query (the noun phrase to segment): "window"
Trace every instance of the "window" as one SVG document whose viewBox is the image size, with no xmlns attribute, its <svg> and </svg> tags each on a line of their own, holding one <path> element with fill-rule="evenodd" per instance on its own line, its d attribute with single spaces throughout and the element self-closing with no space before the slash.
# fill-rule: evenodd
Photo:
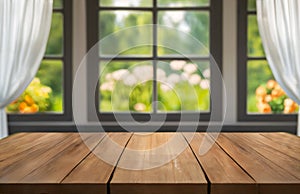
<svg viewBox="0 0 300 194">
<path fill-rule="evenodd" d="M 36 76 L 32 82 L 20 97 L 6 107 L 9 114 L 9 121 L 32 121 L 63 120 L 71 120 L 71 86 L 72 64 L 71 59 L 72 23 L 71 17 L 72 1 L 70 0 L 54 0 L 51 29 L 45 55 L 42 61 Z"/>
<path fill-rule="evenodd" d="M 239 120 L 258 121 L 287 121 L 296 120 L 296 115 L 294 115 L 298 109 L 297 105 L 286 96 L 284 92 L 275 81 L 272 73 L 268 65 L 259 33 L 256 15 L 256 0 L 243 0 L 238 2 L 238 78 L 239 82 L 238 89 L 238 98 L 239 102 L 238 107 Z"/>
<path fill-rule="evenodd" d="M 221 111 L 222 91 L 220 86 L 212 77 L 216 76 L 216 68 L 211 67 L 211 53 L 218 65 L 221 65 L 222 41 L 222 1 L 214 0 L 185 1 L 181 0 L 172 1 L 166 0 L 141 1 L 99 0 L 87 0 L 87 5 L 88 49 L 92 48 L 97 42 L 107 36 L 126 28 L 141 25 L 151 25 L 151 30 L 142 32 L 143 36 L 133 36 L 126 31 L 119 36 L 123 37 L 118 43 L 111 42 L 112 47 L 101 47 L 97 52 L 98 63 L 88 63 L 88 84 L 98 80 L 98 91 L 88 86 L 88 93 L 96 95 L 95 99 L 90 95 L 88 107 L 90 113 L 95 107 L 99 115 L 88 114 L 89 120 L 93 121 L 99 119 L 105 121 L 111 121 L 115 119 L 113 113 L 123 120 L 127 120 L 130 112 L 135 120 L 146 121 L 153 117 L 161 118 L 162 113 L 166 115 L 168 120 L 180 120 L 180 110 L 186 115 L 201 113 L 200 120 L 209 120 L 212 109 L 217 110 L 221 119 Z M 188 46 L 183 38 L 172 38 L 172 33 L 167 34 L 157 29 L 156 24 L 176 28 L 190 34 L 209 48 L 209 52 L 196 52 Z M 120 47 L 130 45 L 130 41 L 143 42 L 143 39 L 150 39 L 154 44 L 127 49 L 114 58 L 112 53 Z M 177 42 L 184 47 L 185 56 L 171 49 L 159 45 L 167 38 Z M 194 90 L 198 95 L 198 99 L 188 98 Z M 185 71 L 189 71 L 188 79 L 181 79 Z M 168 79 L 167 84 L 159 81 Z M 212 94 L 212 100 L 209 94 L 209 87 Z M 151 81 L 142 82 L 146 79 Z M 154 103 L 158 101 L 162 103 Z"/>
</svg>

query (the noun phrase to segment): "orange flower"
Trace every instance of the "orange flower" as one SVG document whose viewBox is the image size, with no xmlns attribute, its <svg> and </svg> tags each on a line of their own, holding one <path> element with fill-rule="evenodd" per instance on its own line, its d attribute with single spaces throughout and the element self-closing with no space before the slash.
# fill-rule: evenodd
<svg viewBox="0 0 300 194">
<path fill-rule="evenodd" d="M 39 111 L 39 109 L 38 105 L 34 104 L 31 106 L 31 113 L 35 113 Z"/>
<path fill-rule="evenodd" d="M 24 99 L 27 104 L 29 105 L 33 105 L 34 104 L 34 100 L 28 95 L 25 95 Z"/>
<path fill-rule="evenodd" d="M 274 99 L 275 98 L 279 97 L 285 94 L 283 90 L 281 89 L 273 89 L 271 93 L 271 95 Z"/>
<path fill-rule="evenodd" d="M 266 113 L 271 113 L 272 109 L 271 111 L 271 106 L 269 104 L 265 103 L 259 103 L 257 106 L 259 110 L 259 112 Z"/>
<path fill-rule="evenodd" d="M 292 99 L 288 98 L 284 100 L 284 106 L 290 107 L 288 106 L 293 106 L 294 103 Z"/>
<path fill-rule="evenodd" d="M 274 88 L 274 89 L 278 90 L 282 90 L 282 89 L 279 84 L 276 84 Z"/>
<path fill-rule="evenodd" d="M 287 106 L 285 107 L 283 112 L 286 114 L 292 113 L 295 112 L 296 108 L 295 106 Z"/>
<path fill-rule="evenodd" d="M 256 91 L 256 96 L 262 97 L 266 97 L 265 96 L 267 93 L 266 89 L 262 86 L 261 86 L 257 88 Z"/>
<path fill-rule="evenodd" d="M 271 90 L 271 89 L 275 88 L 276 85 L 278 85 L 276 81 L 274 80 L 269 80 L 267 83 L 267 88 Z"/>
<path fill-rule="evenodd" d="M 292 100 L 292 99 L 288 98 L 284 100 L 284 107 L 285 105 L 284 112 L 285 114 L 292 113 L 294 113 L 296 110 L 298 105 Z"/>
<path fill-rule="evenodd" d="M 264 102 L 265 99 L 264 98 L 260 96 L 256 96 L 257 102 L 260 103 L 264 103 L 265 101 Z"/>
<path fill-rule="evenodd" d="M 24 102 L 21 102 L 19 106 L 19 112 L 24 114 L 27 113 L 35 113 L 39 111 L 39 109 L 38 105 L 34 104 L 30 106 Z"/>
<path fill-rule="evenodd" d="M 25 109 L 20 113 L 24 113 L 22 114 L 27 113 L 31 113 L 31 107 L 25 107 Z"/>
<path fill-rule="evenodd" d="M 265 102 L 269 102 L 272 101 L 272 96 L 270 95 L 266 95 L 264 99 Z"/>
<path fill-rule="evenodd" d="M 25 102 L 21 102 L 19 106 L 19 111 L 22 113 L 25 109 L 26 107 L 27 109 L 27 104 Z"/>
</svg>

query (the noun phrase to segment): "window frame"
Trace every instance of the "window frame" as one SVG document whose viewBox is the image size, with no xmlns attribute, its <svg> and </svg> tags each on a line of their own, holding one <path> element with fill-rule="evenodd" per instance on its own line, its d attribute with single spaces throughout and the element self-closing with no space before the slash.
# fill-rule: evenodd
<svg viewBox="0 0 300 194">
<path fill-rule="evenodd" d="M 278 121 L 289 122 L 297 120 L 297 114 L 249 114 L 247 108 L 247 67 L 248 61 L 255 60 L 267 60 L 266 57 L 248 57 L 248 15 L 256 15 L 256 10 L 248 10 L 248 0 L 239 0 L 237 8 L 238 16 L 237 28 L 238 40 L 237 52 L 238 52 L 237 58 L 238 64 L 238 97 L 237 95 L 238 103 L 238 121 Z"/>
<path fill-rule="evenodd" d="M 44 112 L 46 113 L 28 114 L 22 114 L 8 113 L 8 122 L 21 122 L 44 121 L 72 121 L 72 13 L 72 4 L 72 0 L 63 0 L 63 8 L 53 8 L 53 13 L 59 13 L 63 14 L 63 56 L 44 56 L 42 60 L 59 60 L 63 62 L 63 87 L 62 85 L 63 93 L 63 113 L 50 113 Z"/>
<path fill-rule="evenodd" d="M 210 6 L 204 7 L 178 7 L 170 8 L 157 6 L 157 0 L 153 0 L 153 7 L 99 7 L 99 0 L 86 0 L 87 24 L 87 52 L 99 41 L 98 15 L 100 10 L 121 10 L 144 11 L 151 11 L 153 15 L 153 24 L 156 24 L 157 20 L 158 11 L 163 10 L 195 10 L 200 11 L 202 10 L 209 11 L 210 15 L 210 52 L 218 65 L 219 70 L 222 72 L 222 33 L 223 27 L 222 16 L 223 0 L 210 0 Z M 136 121 L 149 121 L 151 117 L 153 120 L 158 121 L 161 116 L 159 115 L 166 115 L 166 121 L 179 121 L 183 117 L 184 121 L 189 121 L 190 115 L 199 114 L 198 112 L 192 113 L 155 113 L 157 112 L 149 113 L 132 113 L 128 112 L 124 113 L 101 113 L 99 110 L 99 91 L 92 88 L 90 83 L 98 83 L 97 89 L 99 88 L 98 77 L 100 57 L 97 50 L 92 55 L 99 58 L 99 59 L 96 65 L 88 61 L 87 76 L 87 93 L 89 94 L 93 93 L 96 95 L 88 95 L 88 102 L 87 106 L 88 110 L 88 121 L 117 121 L 114 116 L 114 114 L 123 121 L 128 121 L 131 115 Z M 216 115 L 214 115 L 214 120 L 218 121 L 222 120 L 223 115 L 222 114 L 223 107 L 222 106 L 222 88 L 220 83 L 221 79 L 214 79 L 215 84 L 211 78 L 211 86 L 214 85 L 214 87 L 210 87 L 212 96 L 210 102 L 210 112 L 206 113 L 200 113 L 200 117 L 199 121 L 210 121 L 212 108 Z M 156 68 L 156 62 L 160 60 L 182 60 L 187 59 L 182 57 L 179 58 L 161 57 L 156 56 L 156 46 L 154 46 L 152 56 L 150 57 L 120 57 L 120 61 L 125 60 L 130 60 L 134 61 L 139 60 L 150 60 L 154 61 L 154 68 Z M 211 62 L 211 57 L 197 57 L 193 58 L 191 57 L 192 60 L 206 60 Z M 154 102 L 156 99 L 156 80 L 154 80 L 153 85 L 154 93 L 153 91 Z M 217 75 L 217 69 L 211 66 L 211 77 Z M 156 41 L 156 34 L 154 27 L 153 40 Z M 97 112 L 97 115 L 92 114 L 96 108 Z"/>
</svg>

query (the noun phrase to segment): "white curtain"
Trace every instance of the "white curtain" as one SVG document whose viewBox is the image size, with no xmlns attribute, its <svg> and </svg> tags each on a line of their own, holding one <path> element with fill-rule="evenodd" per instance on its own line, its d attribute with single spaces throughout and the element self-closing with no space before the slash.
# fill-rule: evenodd
<svg viewBox="0 0 300 194">
<path fill-rule="evenodd" d="M 259 29 L 266 55 L 268 61 L 275 78 L 290 98 L 294 100 L 296 103 L 300 104 L 300 0 L 257 0 L 257 14 Z M 298 116 L 298 135 L 300 135 L 300 116 Z"/>
<path fill-rule="evenodd" d="M 5 107 L 19 96 L 24 91 L 36 74 L 45 51 L 51 24 L 53 0 L 0 0 L 0 139 L 8 135 L 7 122 Z"/>
</svg>

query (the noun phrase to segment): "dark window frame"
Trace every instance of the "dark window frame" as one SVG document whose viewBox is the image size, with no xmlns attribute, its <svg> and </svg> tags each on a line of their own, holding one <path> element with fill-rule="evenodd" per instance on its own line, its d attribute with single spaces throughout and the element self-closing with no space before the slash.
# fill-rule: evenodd
<svg viewBox="0 0 300 194">
<path fill-rule="evenodd" d="M 63 8 L 53 8 L 53 13 L 62 13 L 64 17 L 63 18 L 63 56 L 44 56 L 42 60 L 59 60 L 63 62 L 63 88 L 62 86 L 63 92 L 63 113 L 50 113 L 44 112 L 46 113 L 28 114 L 8 114 L 8 122 L 24 122 L 47 121 L 72 121 L 72 13 L 72 0 L 63 0 Z"/>
<path fill-rule="evenodd" d="M 196 10 L 198 11 L 205 10 L 210 12 L 210 52 L 216 61 L 221 72 L 222 72 L 222 8 L 223 0 L 211 0 L 210 6 L 204 7 L 180 7 L 170 8 L 157 6 L 157 0 L 153 0 L 153 7 L 99 7 L 99 0 L 86 0 L 87 18 L 87 52 L 99 41 L 98 33 L 98 16 L 99 10 L 116 10 L 151 11 L 153 16 L 153 24 L 156 24 L 157 20 L 158 11 L 165 10 Z M 91 87 L 89 83 L 96 83 L 98 76 L 98 63 L 92 64 L 88 61 L 87 75 L 88 79 L 87 92 L 88 94 L 95 93 L 95 99 L 92 95 L 88 95 L 88 121 L 95 121 L 99 120 L 104 121 L 116 121 L 113 113 L 102 113 L 98 110 L 99 104 L 99 91 Z M 159 115 L 166 114 L 166 121 L 178 121 L 183 117 L 184 121 L 188 121 L 191 114 L 199 114 L 198 112 L 192 113 L 183 113 L 181 116 L 180 113 L 133 113 L 127 112 L 125 113 L 114 113 L 115 114 L 124 121 L 128 120 L 129 116 L 131 116 L 138 121 L 147 121 L 151 118 L 157 121 L 161 116 Z M 220 79 L 215 79 L 217 83 L 213 83 L 211 79 L 211 94 L 212 94 L 210 110 L 212 110 L 216 113 L 215 120 L 220 121 L 222 118 L 222 89 L 221 84 L 219 84 Z M 185 58 L 180 57 L 176 58 L 164 57 L 160 57 L 156 56 L 156 46 L 153 46 L 153 56 L 149 57 L 120 57 L 117 59 L 113 59 L 116 61 L 121 60 L 132 60 L 136 61 L 151 60 L 154 62 L 154 68 L 156 68 L 156 62 L 159 60 L 184 60 Z M 211 111 L 208 113 L 200 113 L 200 121 L 208 121 L 211 116 Z M 192 60 L 205 60 L 210 61 L 210 57 L 188 57 Z M 156 82 L 154 79 L 153 84 L 154 93 L 153 96 L 154 102 L 156 99 Z M 215 76 L 217 70 L 211 66 L 211 77 Z M 93 55 L 99 58 L 98 62 L 105 58 L 98 57 L 98 51 L 92 54 Z M 153 39 L 156 40 L 156 32 L 154 27 Z M 92 114 L 96 108 L 97 112 L 97 116 Z"/>
<path fill-rule="evenodd" d="M 237 58 L 238 64 L 238 97 L 237 95 L 238 103 L 238 121 L 280 121 L 289 122 L 297 120 L 297 114 L 248 114 L 247 109 L 247 65 L 248 61 L 255 60 L 266 60 L 266 57 L 248 57 L 247 48 L 248 44 L 247 40 L 248 26 L 248 15 L 256 15 L 256 10 L 248 10 L 248 0 L 239 0 L 237 8 L 238 14 L 238 33 L 237 31 L 238 37 L 238 60 Z"/>
</svg>

